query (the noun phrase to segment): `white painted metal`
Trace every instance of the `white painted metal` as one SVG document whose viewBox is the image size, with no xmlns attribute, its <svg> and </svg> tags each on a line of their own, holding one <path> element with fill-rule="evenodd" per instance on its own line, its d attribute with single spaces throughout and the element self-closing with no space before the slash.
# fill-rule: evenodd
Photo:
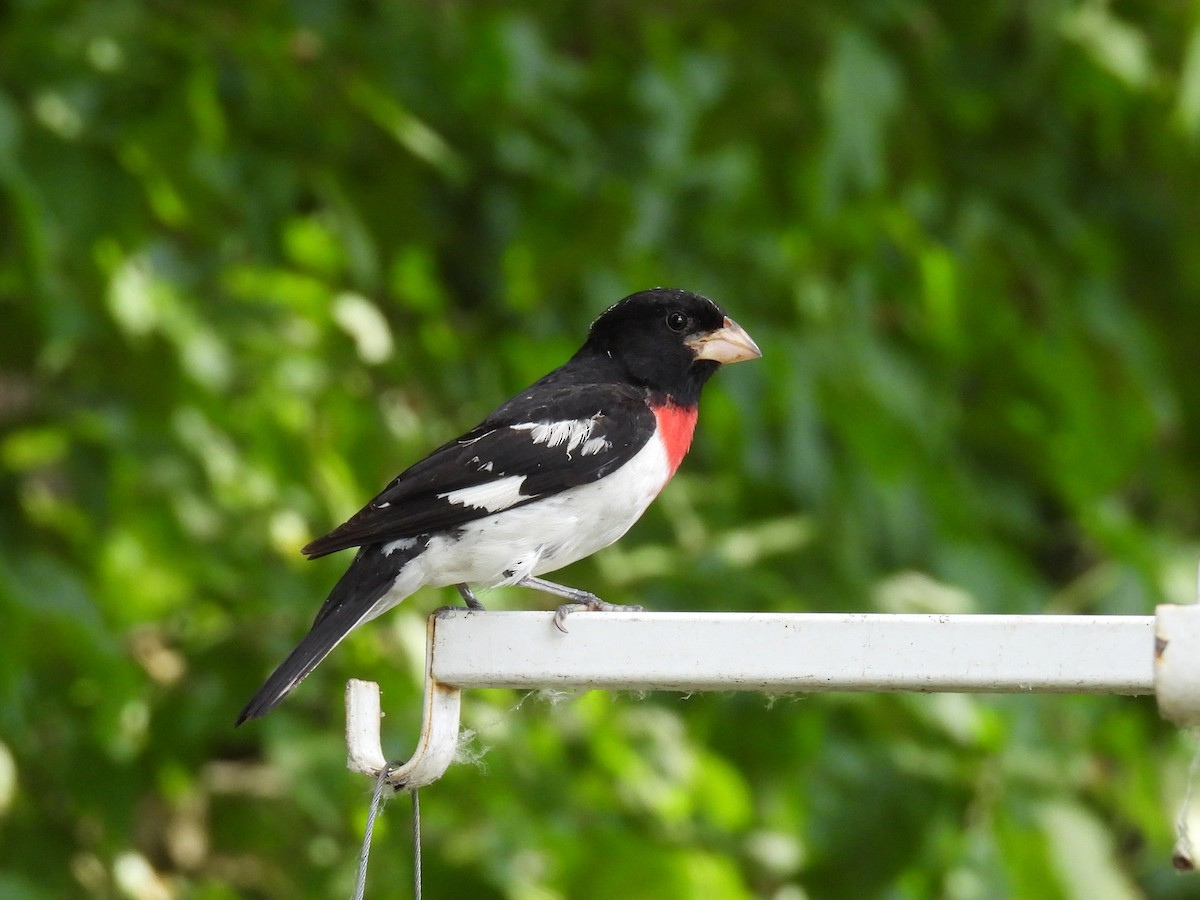
<svg viewBox="0 0 1200 900">
<path fill-rule="evenodd" d="M 452 762 L 457 751 L 460 716 L 461 693 L 458 688 L 439 683 L 431 675 L 433 636 L 438 617 L 436 613 L 427 620 L 427 648 L 423 719 L 417 745 L 410 759 L 405 763 L 392 765 L 388 772 L 388 781 L 399 788 L 418 788 L 439 779 Z M 348 768 L 376 778 L 388 764 L 383 754 L 380 736 L 381 715 L 378 684 L 353 679 L 348 682 L 346 691 Z"/>
<path fill-rule="evenodd" d="M 1149 694 L 1154 692 L 1154 617 L 1058 616 L 583 612 L 571 615 L 567 635 L 555 628 L 548 612 L 473 612 L 451 608 L 437 613 L 433 636 L 431 673 L 438 682 L 459 687 L 576 688 L 691 691 L 695 690 L 792 692 L 863 691 L 1045 692 Z"/>
<path fill-rule="evenodd" d="M 381 708 L 379 686 L 375 683 L 351 678 L 347 683 L 345 694 L 346 714 L 346 739 L 348 752 L 347 765 L 350 770 L 364 774 L 375 775 L 389 764 L 382 752 L 380 733 Z"/>
<path fill-rule="evenodd" d="M 1200 632 L 1199 607 L 1159 607 L 1157 638 L 1168 642 L 1156 665 L 1156 621 L 1155 617 L 707 613 L 578 613 L 569 617 L 569 634 L 558 631 L 549 612 L 475 612 L 451 607 L 437 612 L 428 620 L 425 707 L 421 735 L 411 760 L 390 770 L 388 780 L 398 787 L 417 788 L 438 779 L 453 759 L 457 744 L 462 687 L 587 689 L 764 691 L 768 692 L 869 691 L 1035 692 L 1149 694 L 1166 689 L 1174 691 L 1172 718 L 1187 725 L 1200 721 Z M 374 776 L 386 765 L 380 744 L 378 688 L 371 682 L 351 682 L 347 688 L 347 739 L 350 769 Z"/>
<path fill-rule="evenodd" d="M 1182 727 L 1200 726 L 1200 605 L 1164 605 L 1158 607 L 1156 613 L 1156 650 L 1155 654 L 1156 692 L 1159 708 L 1164 717 Z"/>
</svg>

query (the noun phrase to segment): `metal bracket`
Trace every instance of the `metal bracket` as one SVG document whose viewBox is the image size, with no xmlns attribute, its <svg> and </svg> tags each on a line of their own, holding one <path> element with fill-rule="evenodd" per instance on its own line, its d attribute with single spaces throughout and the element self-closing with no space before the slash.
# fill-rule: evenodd
<svg viewBox="0 0 1200 900">
<path fill-rule="evenodd" d="M 1200 606 L 1159 606 L 1156 616 L 1059 616 L 701 613 L 582 613 L 571 617 L 569 634 L 558 632 L 549 612 L 479 612 L 446 607 L 428 619 L 424 715 L 419 740 L 411 759 L 388 770 L 386 779 L 398 789 L 414 789 L 436 781 L 455 759 L 460 721 L 460 690 L 467 687 L 788 692 L 851 691 L 1032 692 L 1156 695 L 1163 715 L 1180 726 L 1200 725 Z M 353 680 L 346 690 L 348 765 L 354 771 L 376 777 L 389 765 L 381 747 L 379 691 L 375 683 Z"/>
<path fill-rule="evenodd" d="M 1200 725 L 1200 605 L 1160 605 L 1156 611 L 1155 650 L 1155 690 L 1160 712 L 1168 720 L 1181 727 L 1192 727 Z"/>
<path fill-rule="evenodd" d="M 345 698 L 347 715 L 346 734 L 349 769 L 376 778 L 387 768 L 386 780 L 397 789 L 413 790 L 431 783 L 443 775 L 456 755 L 460 720 L 460 689 L 442 684 L 433 675 L 435 631 L 439 616 L 436 611 L 427 621 L 427 642 L 423 721 L 417 745 L 411 758 L 403 764 L 391 765 L 383 755 L 380 733 L 381 708 L 379 686 L 374 682 L 351 679 L 347 684 Z"/>
</svg>

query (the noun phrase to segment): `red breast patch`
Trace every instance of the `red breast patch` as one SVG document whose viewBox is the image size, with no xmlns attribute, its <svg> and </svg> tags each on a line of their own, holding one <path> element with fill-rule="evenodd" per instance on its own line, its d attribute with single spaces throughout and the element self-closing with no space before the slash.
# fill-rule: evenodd
<svg viewBox="0 0 1200 900">
<path fill-rule="evenodd" d="M 688 450 L 692 441 L 698 412 L 696 407 L 687 408 L 671 403 L 652 408 L 657 421 L 658 430 L 667 453 L 670 475 L 674 474 Z"/>
</svg>

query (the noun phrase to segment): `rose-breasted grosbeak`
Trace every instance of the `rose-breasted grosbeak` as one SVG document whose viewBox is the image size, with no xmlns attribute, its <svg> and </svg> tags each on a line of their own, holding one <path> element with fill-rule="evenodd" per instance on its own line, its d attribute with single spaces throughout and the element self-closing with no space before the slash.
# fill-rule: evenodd
<svg viewBox="0 0 1200 900">
<path fill-rule="evenodd" d="M 569 599 L 554 618 L 562 630 L 570 609 L 614 609 L 592 594 L 537 578 L 613 544 L 633 525 L 674 474 L 691 443 L 701 389 L 720 365 L 760 357 L 756 343 L 710 299 L 682 290 L 656 289 L 630 295 L 604 312 L 592 325 L 586 342 L 570 360 L 497 409 L 478 426 L 436 450 L 398 476 L 364 508 L 340 526 L 302 549 L 311 558 L 358 546 L 356 556 L 319 611 L 308 634 L 242 710 L 237 724 L 269 713 L 352 629 L 393 607 L 421 587 L 456 585 L 469 608 L 482 609 L 468 585 L 525 585 Z"/>
</svg>

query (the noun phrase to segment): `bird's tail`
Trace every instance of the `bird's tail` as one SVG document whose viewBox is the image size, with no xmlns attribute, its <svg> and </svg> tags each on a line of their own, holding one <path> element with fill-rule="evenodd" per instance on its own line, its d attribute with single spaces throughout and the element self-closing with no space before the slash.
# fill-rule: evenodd
<svg viewBox="0 0 1200 900">
<path fill-rule="evenodd" d="M 354 561 L 333 589 L 317 615 L 309 632 L 300 643 L 267 679 L 238 715 L 236 725 L 262 717 L 276 707 L 354 628 L 403 599 L 404 594 L 384 608 L 379 603 L 396 584 L 398 571 L 425 547 L 406 547 L 393 555 L 385 553 L 381 545 L 375 544 L 360 549 Z"/>
</svg>

